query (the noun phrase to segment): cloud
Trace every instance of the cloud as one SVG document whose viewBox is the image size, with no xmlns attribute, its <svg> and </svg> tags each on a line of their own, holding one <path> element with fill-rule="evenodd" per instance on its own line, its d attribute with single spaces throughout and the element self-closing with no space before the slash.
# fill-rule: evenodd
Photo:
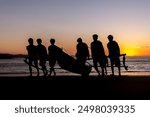
<svg viewBox="0 0 150 117">
<path fill-rule="evenodd" d="M 150 45 L 144 45 L 142 46 L 137 46 L 137 48 L 150 48 Z"/>
</svg>

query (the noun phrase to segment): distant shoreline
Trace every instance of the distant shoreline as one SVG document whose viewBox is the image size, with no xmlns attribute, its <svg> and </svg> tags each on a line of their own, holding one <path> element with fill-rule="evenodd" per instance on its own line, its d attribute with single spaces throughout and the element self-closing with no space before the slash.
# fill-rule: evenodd
<svg viewBox="0 0 150 117">
<path fill-rule="evenodd" d="M 24 58 L 28 55 L 22 54 L 10 54 L 4 53 L 0 53 L 0 59 L 7 59 L 20 58 Z"/>
<path fill-rule="evenodd" d="M 0 59 L 6 59 L 19 58 L 24 58 L 28 55 L 26 54 L 14 54 L 4 53 L 0 53 Z M 150 56 L 128 56 L 128 55 L 125 57 L 132 57 L 130 58 L 135 57 L 150 57 Z M 74 57 L 76 55 L 70 55 Z"/>
</svg>

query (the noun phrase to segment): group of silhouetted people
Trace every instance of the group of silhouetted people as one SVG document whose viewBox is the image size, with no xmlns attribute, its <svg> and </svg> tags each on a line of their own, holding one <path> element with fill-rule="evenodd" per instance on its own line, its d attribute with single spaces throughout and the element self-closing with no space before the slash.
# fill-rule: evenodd
<svg viewBox="0 0 150 117">
<path fill-rule="evenodd" d="M 45 46 L 43 44 L 42 46 L 42 41 L 41 39 L 37 39 L 37 44 L 39 45 L 35 46 L 33 43 L 33 39 L 31 38 L 28 39 L 29 44 L 26 49 L 27 49 L 28 53 L 29 66 L 30 76 L 32 76 L 32 64 L 34 61 L 34 66 L 37 70 L 37 76 L 39 76 L 39 72 L 38 61 L 39 59 L 39 64 L 42 68 L 42 70 L 45 77 L 48 73 L 48 71 L 46 67 L 46 62 L 49 58 L 50 72 L 50 76 L 53 71 L 54 75 L 56 74 L 54 68 L 56 61 L 56 59 L 57 51 L 56 51 L 58 47 L 54 45 L 55 41 L 55 39 L 51 39 L 50 41 L 51 45 L 48 48 L 49 54 L 47 54 L 47 50 Z"/>
<path fill-rule="evenodd" d="M 106 68 L 108 64 L 108 60 L 106 55 L 105 54 L 104 48 L 102 43 L 99 39 L 98 41 L 98 36 L 99 35 L 95 34 L 93 36 L 93 42 L 91 44 L 91 53 L 93 61 L 93 63 L 94 67 L 100 77 L 100 73 L 98 67 L 98 62 L 101 68 L 102 74 L 103 77 L 106 73 L 107 75 L 107 70 Z M 119 75 L 119 76 L 121 75 L 120 68 L 120 49 L 117 42 L 113 40 L 113 36 L 111 35 L 109 35 L 108 38 L 109 41 L 107 45 L 109 51 L 109 55 L 108 56 L 110 59 L 112 74 L 113 76 L 114 74 L 114 65 L 118 67 Z M 78 59 L 80 63 L 81 61 L 81 64 L 85 64 L 86 60 L 89 59 L 89 52 L 88 47 L 86 43 L 82 42 L 82 39 L 80 38 L 76 41 L 78 42 L 77 47 L 77 54 L 76 52 L 77 61 Z"/>
<path fill-rule="evenodd" d="M 29 43 L 28 47 L 27 45 L 28 56 L 29 62 L 29 66 L 30 76 L 32 76 L 32 62 L 34 62 L 35 67 L 37 70 L 37 76 L 39 76 L 38 59 L 39 60 L 39 64 L 42 68 L 44 75 L 46 76 L 48 73 L 46 66 L 47 55 L 47 51 L 45 46 L 43 44 L 42 46 L 42 41 L 41 39 L 37 39 L 37 44 L 38 44 L 37 46 L 33 45 L 33 39 L 31 38 L 30 37 L 28 41 Z"/>
<path fill-rule="evenodd" d="M 29 45 L 27 47 L 29 63 L 29 66 L 30 76 L 32 76 L 32 64 L 34 61 L 34 66 L 37 70 L 37 76 L 39 76 L 39 72 L 38 61 L 39 59 L 39 65 L 41 66 L 44 76 L 48 75 L 48 71 L 46 67 L 46 62 L 48 59 L 50 68 L 50 73 L 49 75 L 51 76 L 52 72 L 55 76 L 56 74 L 54 67 L 56 63 L 58 56 L 59 58 L 59 53 L 60 49 L 59 47 L 55 45 L 55 39 L 50 39 L 50 41 L 51 45 L 48 48 L 48 54 L 46 48 L 43 44 L 42 46 L 42 41 L 41 39 L 37 39 L 37 45 L 36 47 L 33 43 L 33 39 L 31 38 L 29 38 L 28 43 L 29 41 Z M 104 48 L 102 43 L 99 39 L 98 41 L 98 36 L 99 35 L 95 34 L 93 36 L 93 42 L 92 42 L 90 47 L 91 49 L 91 54 L 93 61 L 93 65 L 95 69 L 98 74 L 98 76 L 102 75 L 103 76 L 107 74 L 107 69 L 106 69 L 108 62 L 107 56 L 105 54 Z M 113 76 L 114 74 L 114 65 L 118 67 L 119 76 L 121 75 L 120 66 L 120 49 L 117 42 L 113 40 L 113 36 L 111 35 L 110 35 L 107 37 L 109 41 L 107 45 L 107 46 L 109 53 L 108 57 L 110 58 L 111 67 L 112 73 Z M 90 59 L 89 49 L 88 48 L 87 44 L 83 42 L 81 38 L 78 38 L 77 41 L 78 43 L 76 47 L 77 52 L 76 53 L 76 59 L 78 63 L 82 66 L 84 66 L 86 62 L 86 60 Z M 101 69 L 101 74 L 98 68 L 98 62 Z"/>
</svg>

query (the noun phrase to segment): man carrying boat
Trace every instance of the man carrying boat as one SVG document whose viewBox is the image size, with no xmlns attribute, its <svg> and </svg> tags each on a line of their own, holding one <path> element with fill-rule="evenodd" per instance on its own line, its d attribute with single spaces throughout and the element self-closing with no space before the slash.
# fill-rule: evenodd
<svg viewBox="0 0 150 117">
<path fill-rule="evenodd" d="M 88 60 L 89 58 L 89 52 L 88 47 L 86 43 L 82 42 L 82 40 L 83 39 L 79 38 L 77 40 L 78 43 L 76 47 L 77 51 L 76 56 L 77 60 L 80 64 L 84 66 L 87 58 Z"/>
<path fill-rule="evenodd" d="M 56 59 L 57 60 L 60 48 L 55 45 L 55 39 L 50 39 L 50 43 L 52 44 L 48 47 L 48 51 L 49 55 L 48 53 L 49 58 L 48 56 L 49 60 L 50 72 L 49 76 L 51 76 L 52 72 L 53 72 L 55 77 L 56 73 L 54 67 L 56 63 Z"/>
<path fill-rule="evenodd" d="M 101 41 L 98 40 L 98 36 L 99 35 L 95 34 L 93 36 L 93 42 L 91 44 L 91 52 L 93 61 L 94 67 L 98 74 L 99 77 L 100 75 L 100 73 L 98 69 L 97 63 L 99 63 L 102 71 L 102 76 L 104 76 L 104 70 L 106 66 L 106 58 L 103 46 Z"/>
<path fill-rule="evenodd" d="M 107 45 L 109 53 L 109 56 L 111 64 L 112 75 L 114 76 L 114 65 L 118 67 L 119 76 L 121 76 L 120 65 L 120 50 L 119 46 L 117 42 L 113 40 L 113 36 L 111 35 L 110 35 L 107 37 L 109 41 Z"/>
<path fill-rule="evenodd" d="M 33 45 L 33 39 L 31 38 L 28 39 L 29 44 L 26 48 L 28 53 L 29 65 L 28 63 L 29 66 L 30 76 L 32 76 L 32 69 L 31 65 L 32 67 L 32 62 L 34 62 L 35 67 L 37 70 L 37 76 L 39 76 L 38 62 L 37 51 L 37 49 L 35 45 Z M 27 59 L 27 58 L 26 57 L 26 59 Z"/>
<path fill-rule="evenodd" d="M 42 44 L 42 40 L 41 39 L 37 39 L 37 43 L 38 43 L 37 47 L 38 57 L 39 57 L 40 65 L 42 68 L 42 69 L 44 76 L 46 76 L 48 72 L 47 71 L 46 65 L 47 57 L 47 51 L 45 46 L 43 45 Z"/>
</svg>

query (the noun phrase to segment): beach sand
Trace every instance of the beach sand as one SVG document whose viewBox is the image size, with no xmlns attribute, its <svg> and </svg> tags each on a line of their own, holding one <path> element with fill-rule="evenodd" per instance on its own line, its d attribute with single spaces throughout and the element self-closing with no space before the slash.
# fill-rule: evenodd
<svg viewBox="0 0 150 117">
<path fill-rule="evenodd" d="M 115 76 L 114 77 L 108 76 L 103 77 L 91 76 L 87 77 L 75 76 L 67 76 L 45 77 L 30 77 L 24 76 L 0 77 L 0 99 L 11 100 L 17 99 L 18 100 L 58 100 L 56 99 L 63 100 L 139 100 L 150 99 L 150 76 L 125 76 L 125 75 L 121 77 Z"/>
</svg>

